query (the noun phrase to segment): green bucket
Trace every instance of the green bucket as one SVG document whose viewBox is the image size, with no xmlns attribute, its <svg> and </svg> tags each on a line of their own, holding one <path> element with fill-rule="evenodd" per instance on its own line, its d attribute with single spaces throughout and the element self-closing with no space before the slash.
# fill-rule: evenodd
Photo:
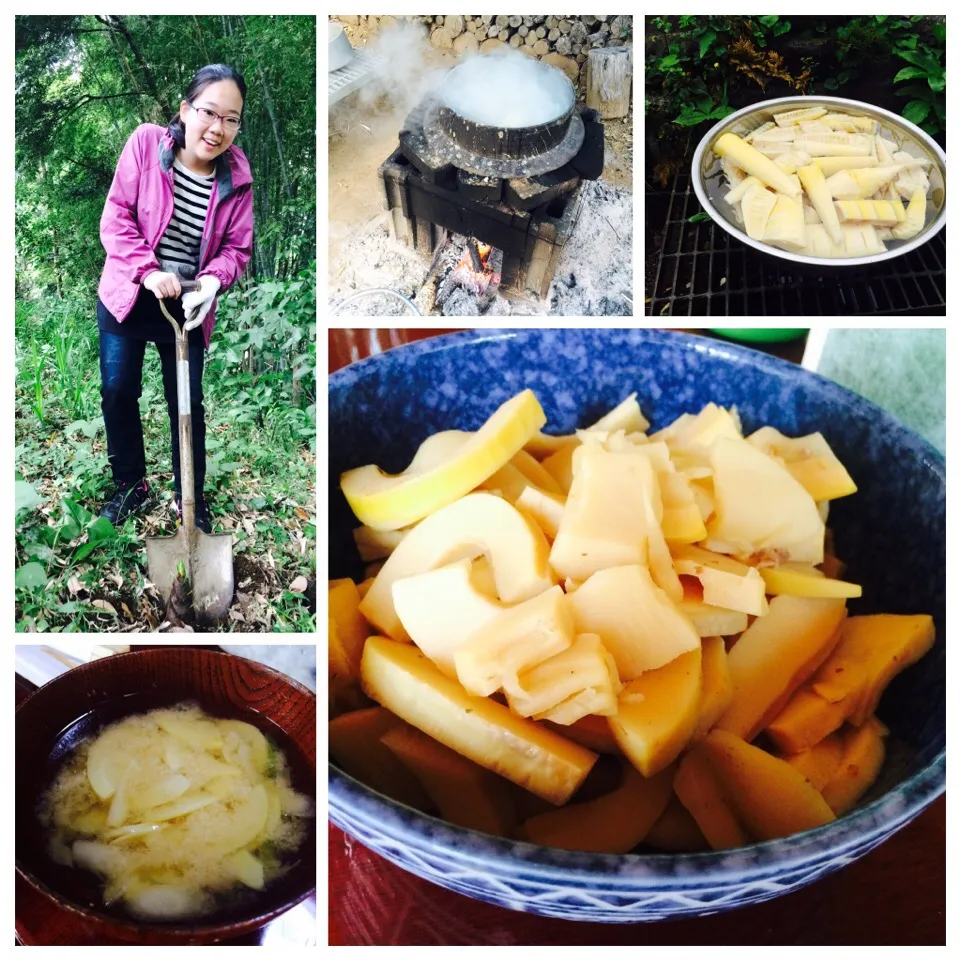
<svg viewBox="0 0 960 960">
<path fill-rule="evenodd" d="M 791 341 L 803 337 L 807 332 L 807 328 L 798 329 L 790 328 L 734 328 L 726 329 L 712 328 L 711 332 L 730 339 L 750 343 L 778 343 Z"/>
</svg>

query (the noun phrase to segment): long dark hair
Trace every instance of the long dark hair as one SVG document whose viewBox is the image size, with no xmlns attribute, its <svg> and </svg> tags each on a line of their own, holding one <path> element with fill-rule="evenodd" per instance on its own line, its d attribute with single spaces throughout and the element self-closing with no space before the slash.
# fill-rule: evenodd
<svg viewBox="0 0 960 960">
<path fill-rule="evenodd" d="M 186 101 L 191 102 L 210 84 L 224 80 L 231 80 L 237 85 L 244 103 L 247 95 L 246 84 L 241 74 L 232 67 L 224 64 L 212 64 L 203 67 L 196 72 L 191 80 L 184 97 Z M 178 148 L 183 148 L 185 144 L 185 129 L 178 111 L 171 119 L 168 125 L 167 131 Z"/>
</svg>

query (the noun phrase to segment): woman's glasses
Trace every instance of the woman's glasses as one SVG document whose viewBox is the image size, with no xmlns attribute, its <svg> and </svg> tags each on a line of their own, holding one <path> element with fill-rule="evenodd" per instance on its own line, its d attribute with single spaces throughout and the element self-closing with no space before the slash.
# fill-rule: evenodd
<svg viewBox="0 0 960 960">
<path fill-rule="evenodd" d="M 211 125 L 218 119 L 222 121 L 224 129 L 231 133 L 235 133 L 239 130 L 241 123 L 241 119 L 237 117 L 220 115 L 214 111 L 204 107 L 198 107 L 191 103 L 190 104 L 204 123 Z"/>
</svg>

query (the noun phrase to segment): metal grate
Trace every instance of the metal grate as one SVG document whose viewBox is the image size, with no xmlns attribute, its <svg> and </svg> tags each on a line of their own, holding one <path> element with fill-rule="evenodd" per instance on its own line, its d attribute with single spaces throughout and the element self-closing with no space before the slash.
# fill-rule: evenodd
<svg viewBox="0 0 960 960">
<path fill-rule="evenodd" d="M 328 106 L 339 101 L 371 79 L 373 74 L 378 67 L 386 62 L 382 55 L 363 49 L 354 49 L 352 60 L 344 66 L 337 70 L 328 72 Z"/>
<path fill-rule="evenodd" d="M 690 170 L 685 168 L 674 177 L 669 194 L 647 194 L 647 211 L 657 210 L 666 202 L 666 213 L 661 233 L 652 223 L 653 241 L 660 249 L 647 260 L 648 282 L 646 314 L 656 316 L 722 315 L 727 316 L 885 316 L 894 315 L 945 316 L 946 287 L 946 229 L 915 250 L 899 258 L 859 268 L 846 267 L 833 271 L 817 266 L 796 264 L 761 254 L 737 240 L 713 222 L 687 223 L 688 218 L 702 209 L 692 188 Z"/>
</svg>

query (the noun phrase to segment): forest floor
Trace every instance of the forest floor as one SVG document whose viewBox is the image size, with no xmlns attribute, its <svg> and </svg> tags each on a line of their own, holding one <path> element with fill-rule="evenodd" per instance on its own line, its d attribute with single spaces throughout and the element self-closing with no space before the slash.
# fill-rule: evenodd
<svg viewBox="0 0 960 960">
<path fill-rule="evenodd" d="M 144 366 L 141 408 L 150 492 L 145 511 L 116 528 L 96 514 L 113 491 L 100 406 L 100 386 L 95 319 L 83 326 L 82 312 L 48 324 L 37 304 L 18 303 L 15 428 L 16 494 L 16 630 L 26 632 L 138 632 L 194 629 L 191 614 L 172 617 L 148 577 L 144 539 L 175 534 L 170 431 L 156 350 L 148 345 Z M 203 378 L 207 417 L 207 500 L 214 532 L 232 535 L 235 588 L 229 613 L 215 632 L 290 632 L 316 630 L 316 557 L 315 443 L 307 442 L 277 414 L 290 406 L 281 386 L 266 390 L 241 386 L 217 351 L 216 333 Z"/>
<path fill-rule="evenodd" d="M 351 293 L 372 287 L 388 287 L 408 297 L 416 293 L 430 261 L 389 236 L 377 169 L 397 147 L 402 122 L 432 77 L 456 63 L 456 56 L 429 48 L 409 83 L 397 82 L 392 87 L 375 78 L 369 86 L 353 93 L 329 108 L 328 259 L 328 300 L 331 307 Z M 633 111 L 625 119 L 605 121 L 605 159 L 599 192 L 588 192 L 588 207 L 596 207 L 596 219 L 606 216 L 612 232 L 603 235 L 587 216 L 577 226 L 559 265 L 555 281 L 545 302 L 512 300 L 500 314 L 526 315 L 541 314 L 564 315 L 632 311 Z M 370 301 L 359 305 L 357 315 L 371 315 Z M 618 296 L 608 297 L 606 306 L 602 291 L 614 291 Z M 617 249 L 618 257 L 609 257 L 611 247 Z"/>
</svg>

